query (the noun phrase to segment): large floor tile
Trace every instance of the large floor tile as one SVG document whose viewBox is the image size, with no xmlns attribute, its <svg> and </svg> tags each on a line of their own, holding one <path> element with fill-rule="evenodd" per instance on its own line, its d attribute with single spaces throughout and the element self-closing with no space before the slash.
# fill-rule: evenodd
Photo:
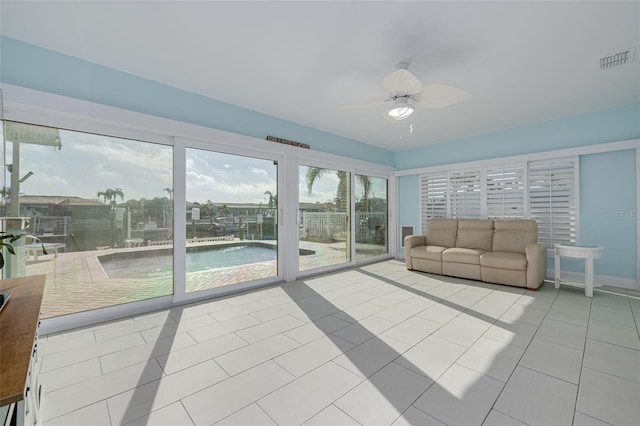
<svg viewBox="0 0 640 426">
<path fill-rule="evenodd" d="M 439 303 L 417 314 L 418 317 L 425 319 L 443 324 L 447 323 L 459 315 L 465 309 L 461 307 L 458 309 L 444 305 Z"/>
<path fill-rule="evenodd" d="M 391 363 L 340 398 L 335 402 L 336 406 L 363 425 L 374 424 L 392 424 L 434 381 L 393 363 Z"/>
<path fill-rule="evenodd" d="M 104 401 L 99 401 L 97 403 L 84 407 L 65 415 L 50 420 L 43 423 L 44 426 L 85 426 L 89 425 L 96 426 L 111 426 L 111 423 L 106 402 Z"/>
<path fill-rule="evenodd" d="M 304 426 L 327 426 L 331 425 L 350 426 L 359 426 L 359 423 L 334 405 L 329 405 L 329 406 L 304 423 Z"/>
<path fill-rule="evenodd" d="M 437 322 L 428 320 L 415 316 L 387 330 L 382 333 L 386 336 L 407 344 L 413 346 L 434 332 L 442 326 L 442 324 Z"/>
<path fill-rule="evenodd" d="M 259 324 L 261 322 L 249 315 L 243 315 L 228 320 L 194 329 L 188 331 L 188 334 L 195 340 L 200 343 L 240 330 Z"/>
<path fill-rule="evenodd" d="M 392 425 L 395 426 L 412 426 L 416 425 L 425 426 L 444 426 L 444 423 L 443 423 L 411 405 Z"/>
<path fill-rule="evenodd" d="M 256 325 L 237 331 L 236 334 L 249 343 L 254 343 L 277 334 L 280 334 L 304 324 L 304 322 L 294 317 L 287 315 L 273 320 Z"/>
<path fill-rule="evenodd" d="M 267 362 L 207 388 L 182 400 L 183 404 L 193 421 L 197 425 L 211 425 L 225 418 L 293 380 L 294 376 L 273 362 Z"/>
<path fill-rule="evenodd" d="M 224 426 L 276 426 L 276 424 L 258 405 L 254 403 L 236 412 L 214 424 L 218 426 L 226 425 Z"/>
<path fill-rule="evenodd" d="M 498 321 L 487 330 L 482 336 L 488 338 L 521 348 L 526 348 L 537 331 L 537 327 L 529 324 L 518 322 L 509 323 L 501 321 Z"/>
<path fill-rule="evenodd" d="M 196 344 L 195 340 L 186 333 L 181 333 L 169 336 L 162 339 L 139 345 L 106 355 L 100 357 L 100 364 L 104 373 L 106 373 L 154 358 L 165 355 L 172 351 L 176 351 Z"/>
<path fill-rule="evenodd" d="M 288 384 L 259 400 L 258 403 L 277 424 L 284 425 L 300 425 L 324 409 L 341 396 L 356 386 L 362 381 L 360 377 L 347 371 L 334 363 L 330 362 Z"/>
<path fill-rule="evenodd" d="M 188 318 L 179 318 L 176 322 L 164 324 L 160 327 L 150 328 L 140 331 L 140 333 L 146 342 L 153 342 L 159 339 L 163 339 L 182 333 L 204 327 L 210 327 L 218 322 L 208 315 L 199 315 L 199 316 Z"/>
<path fill-rule="evenodd" d="M 178 425 L 183 426 L 192 426 L 193 424 L 188 414 L 180 402 L 176 402 L 153 412 L 130 423 L 127 423 L 127 426 L 174 426 Z"/>
<path fill-rule="evenodd" d="M 42 400 L 44 420 L 51 419 L 105 399 L 113 395 L 119 394 L 158 379 L 162 376 L 162 370 L 155 360 L 124 368 L 111 373 L 86 380 L 80 383 L 51 392 L 47 392 Z"/>
<path fill-rule="evenodd" d="M 522 367 L 517 367 L 495 404 L 497 410 L 526 424 L 543 426 L 552 425 L 571 425 L 574 413 L 577 390 L 577 386 L 541 373 Z"/>
<path fill-rule="evenodd" d="M 634 327 L 629 327 L 622 325 L 594 320 L 590 320 L 588 328 L 587 337 L 597 340 L 625 347 L 636 350 L 640 350 L 640 339 L 638 335 L 638 329 Z"/>
<path fill-rule="evenodd" d="M 154 316 L 141 321 L 134 321 L 130 323 L 115 325 L 115 324 L 107 328 L 96 330 L 95 333 L 96 341 L 107 340 L 133 333 L 140 332 L 151 329 L 161 329 L 166 328 L 170 330 L 169 333 L 174 333 L 176 322 L 171 316 L 161 317 L 163 316 Z M 212 322 L 216 322 L 210 318 L 208 319 Z"/>
<path fill-rule="evenodd" d="M 319 338 L 324 337 L 338 330 L 348 326 L 353 323 L 339 319 L 333 316 L 328 316 L 312 322 L 309 322 L 285 332 L 284 334 L 302 344 L 308 343 Z"/>
<path fill-rule="evenodd" d="M 567 346 L 534 338 L 527 349 L 519 364 L 523 366 L 578 385 L 582 365 L 583 351 Z"/>
<path fill-rule="evenodd" d="M 125 424 L 130 422 L 169 405 L 227 378 L 228 376 L 219 366 L 211 360 L 173 374 L 169 375 L 109 398 L 107 401 L 111 418 L 114 424 Z"/>
<path fill-rule="evenodd" d="M 592 307 L 590 314 L 590 319 L 598 321 L 606 322 L 632 327 L 636 326 L 634 317 L 632 311 L 628 310 L 611 308 L 594 304 Z"/>
<path fill-rule="evenodd" d="M 577 411 L 575 412 L 573 426 L 609 426 L 610 424 L 599 420 L 587 415 Z"/>
<path fill-rule="evenodd" d="M 94 332 L 93 330 L 85 330 L 80 333 L 74 333 L 66 338 L 64 335 L 59 335 L 54 338 L 39 339 L 39 347 L 38 351 L 40 356 L 50 355 L 54 353 L 64 351 L 83 346 L 92 344 L 96 342 Z"/>
<path fill-rule="evenodd" d="M 215 358 L 216 362 L 222 366 L 230 375 L 234 375 L 264 362 L 272 359 L 301 345 L 297 342 L 283 335 L 277 335 L 269 338 L 222 355 Z"/>
<path fill-rule="evenodd" d="M 518 363 L 524 351 L 523 349 L 494 340 L 483 337 L 480 337 L 455 363 L 494 378 L 503 382 L 506 382 Z"/>
<path fill-rule="evenodd" d="M 425 339 L 404 353 L 396 362 L 401 365 L 427 377 L 432 380 L 436 380 L 445 371 L 466 351 L 466 347 L 432 336 L 430 336 Z"/>
<path fill-rule="evenodd" d="M 586 327 L 588 323 L 590 315 L 590 311 L 581 309 L 576 309 L 571 307 L 560 305 L 553 305 L 549 310 L 546 318 L 551 319 L 558 321 L 565 322 L 584 327 Z"/>
<path fill-rule="evenodd" d="M 483 322 L 474 321 L 458 317 L 443 326 L 433 333 L 433 336 L 452 342 L 469 348 L 491 325 Z"/>
<path fill-rule="evenodd" d="M 489 414 L 482 424 L 484 426 L 526 426 L 526 424 L 516 419 L 498 411 L 493 408 Z"/>
<path fill-rule="evenodd" d="M 355 345 L 359 345 L 394 326 L 394 323 L 376 316 L 372 315 L 357 322 L 342 328 L 334 332 L 333 335 L 350 342 Z"/>
<path fill-rule="evenodd" d="M 335 358 L 334 362 L 348 370 L 364 378 L 371 376 L 387 364 L 400 357 L 403 352 L 410 347 L 400 342 L 393 343 L 381 337 L 375 337 Z"/>
<path fill-rule="evenodd" d="M 542 322 L 547 314 L 548 310 L 535 307 L 514 304 L 499 318 L 507 322 L 521 322 L 536 326 L 539 326 Z"/>
<path fill-rule="evenodd" d="M 299 377 L 329 361 L 341 355 L 354 347 L 354 345 L 335 336 L 323 337 L 301 346 L 275 358 L 274 361 L 294 375 Z"/>
<path fill-rule="evenodd" d="M 535 336 L 535 338 L 572 347 L 580 350 L 584 349 L 587 331 L 587 328 L 585 327 L 551 319 L 546 319 L 540 326 Z"/>
<path fill-rule="evenodd" d="M 602 421 L 616 425 L 637 425 L 640 418 L 640 386 L 637 382 L 624 379 L 587 368 L 583 368 L 576 410 Z"/>
<path fill-rule="evenodd" d="M 591 339 L 587 339 L 583 362 L 585 367 L 633 381 L 640 382 L 640 351 Z"/>
<path fill-rule="evenodd" d="M 42 357 L 41 372 L 45 372 L 71 365 L 94 358 L 113 353 L 145 343 L 144 339 L 137 332 L 120 337 L 102 341 L 58 352 Z"/>
<path fill-rule="evenodd" d="M 247 346 L 246 342 L 235 334 L 229 334 L 196 345 L 192 345 L 182 349 L 176 349 L 165 355 L 158 356 L 157 359 L 165 374 L 171 374 L 181 370 L 192 366 L 243 347 Z"/>
<path fill-rule="evenodd" d="M 59 389 L 82 382 L 89 379 L 102 375 L 102 372 L 99 360 L 96 358 L 54 370 L 47 373 L 43 373 L 39 375 L 39 380 L 42 385 L 45 386 L 47 392 L 52 392 Z"/>
<path fill-rule="evenodd" d="M 454 425 L 480 425 L 489 412 L 503 387 L 504 383 L 461 366 L 453 364 L 436 382 L 415 402 L 414 406 L 446 424 Z"/>
</svg>

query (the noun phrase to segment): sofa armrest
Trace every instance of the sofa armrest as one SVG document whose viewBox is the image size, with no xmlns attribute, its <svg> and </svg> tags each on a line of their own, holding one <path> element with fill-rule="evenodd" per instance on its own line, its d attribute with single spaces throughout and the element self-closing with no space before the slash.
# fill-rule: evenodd
<svg viewBox="0 0 640 426">
<path fill-rule="evenodd" d="M 404 238 L 405 260 L 406 266 L 408 270 L 413 270 L 411 252 L 411 248 L 414 247 L 424 245 L 426 244 L 426 236 L 422 235 L 409 235 Z"/>
<path fill-rule="evenodd" d="M 547 261 L 547 248 L 536 243 L 531 243 L 526 246 L 525 251 L 527 263 L 527 288 L 536 290 L 540 286 L 546 277 Z"/>
</svg>

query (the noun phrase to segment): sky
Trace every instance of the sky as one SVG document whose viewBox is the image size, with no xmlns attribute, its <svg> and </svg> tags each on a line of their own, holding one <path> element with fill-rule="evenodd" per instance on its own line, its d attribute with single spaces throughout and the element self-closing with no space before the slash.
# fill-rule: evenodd
<svg viewBox="0 0 640 426">
<path fill-rule="evenodd" d="M 120 188 L 124 194 L 124 200 L 145 198 L 168 197 L 168 192 L 164 189 L 173 187 L 173 148 L 169 146 L 78 132 L 60 130 L 61 148 L 21 143 L 20 153 L 21 159 L 19 173 L 21 177 L 30 171 L 34 174 L 21 184 L 20 193 L 26 195 L 60 195 L 96 199 L 98 192 L 110 188 Z M 264 191 L 277 195 L 277 166 L 270 160 L 259 159 L 188 148 L 186 155 L 187 160 L 186 197 L 189 202 L 240 203 L 268 203 L 268 198 Z M 338 185 L 337 173 L 326 173 L 315 182 L 312 195 L 307 194 L 305 179 L 306 167 L 300 167 L 299 185 L 300 201 L 323 203 L 335 199 Z M 373 193 L 380 196 L 386 192 L 380 180 L 374 180 Z M 6 164 L 12 162 L 12 143 L 6 143 Z M 10 186 L 10 175 L 5 169 L 5 186 Z"/>
</svg>

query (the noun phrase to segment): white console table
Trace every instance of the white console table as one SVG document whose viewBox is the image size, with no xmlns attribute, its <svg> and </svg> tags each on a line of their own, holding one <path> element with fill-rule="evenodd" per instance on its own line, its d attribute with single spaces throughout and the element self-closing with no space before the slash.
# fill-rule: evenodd
<svg viewBox="0 0 640 426">
<path fill-rule="evenodd" d="M 555 288 L 558 289 L 560 282 L 560 257 L 570 258 L 585 259 L 585 297 L 593 297 L 594 275 L 594 260 L 602 257 L 603 247 L 597 246 L 579 246 L 560 244 L 554 244 L 555 252 Z"/>
</svg>

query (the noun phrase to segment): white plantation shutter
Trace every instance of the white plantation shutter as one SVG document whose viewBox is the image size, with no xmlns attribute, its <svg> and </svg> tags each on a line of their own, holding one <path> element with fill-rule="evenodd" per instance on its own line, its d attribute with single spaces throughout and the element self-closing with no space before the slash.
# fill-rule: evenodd
<svg viewBox="0 0 640 426">
<path fill-rule="evenodd" d="M 446 172 L 441 174 L 427 175 L 421 175 L 420 182 L 421 191 L 422 233 L 426 234 L 428 219 L 433 218 L 447 218 L 448 186 L 448 177 Z"/>
<path fill-rule="evenodd" d="M 492 166 L 475 170 L 452 170 L 420 175 L 422 233 L 426 233 L 427 223 L 430 218 L 473 218 L 510 219 L 530 218 L 536 220 L 538 227 L 538 242 L 551 249 L 555 243 L 576 243 L 577 213 L 578 157 L 570 157 Z"/>
<path fill-rule="evenodd" d="M 525 188 L 524 165 L 515 165 L 499 168 L 487 169 L 485 173 L 486 197 L 486 217 L 492 219 L 520 219 L 525 217 Z"/>
<path fill-rule="evenodd" d="M 577 179 L 576 157 L 568 159 L 547 160 L 540 162 L 532 162 L 528 164 L 529 204 L 530 218 L 536 220 L 538 224 L 538 242 L 550 248 L 556 243 L 576 243 L 576 197 L 575 190 Z"/>
<path fill-rule="evenodd" d="M 481 218 L 482 213 L 481 186 L 481 171 L 465 171 L 463 172 L 450 172 L 450 179 L 449 191 L 450 201 L 450 209 L 451 217 L 460 219 L 471 218 Z"/>
</svg>

